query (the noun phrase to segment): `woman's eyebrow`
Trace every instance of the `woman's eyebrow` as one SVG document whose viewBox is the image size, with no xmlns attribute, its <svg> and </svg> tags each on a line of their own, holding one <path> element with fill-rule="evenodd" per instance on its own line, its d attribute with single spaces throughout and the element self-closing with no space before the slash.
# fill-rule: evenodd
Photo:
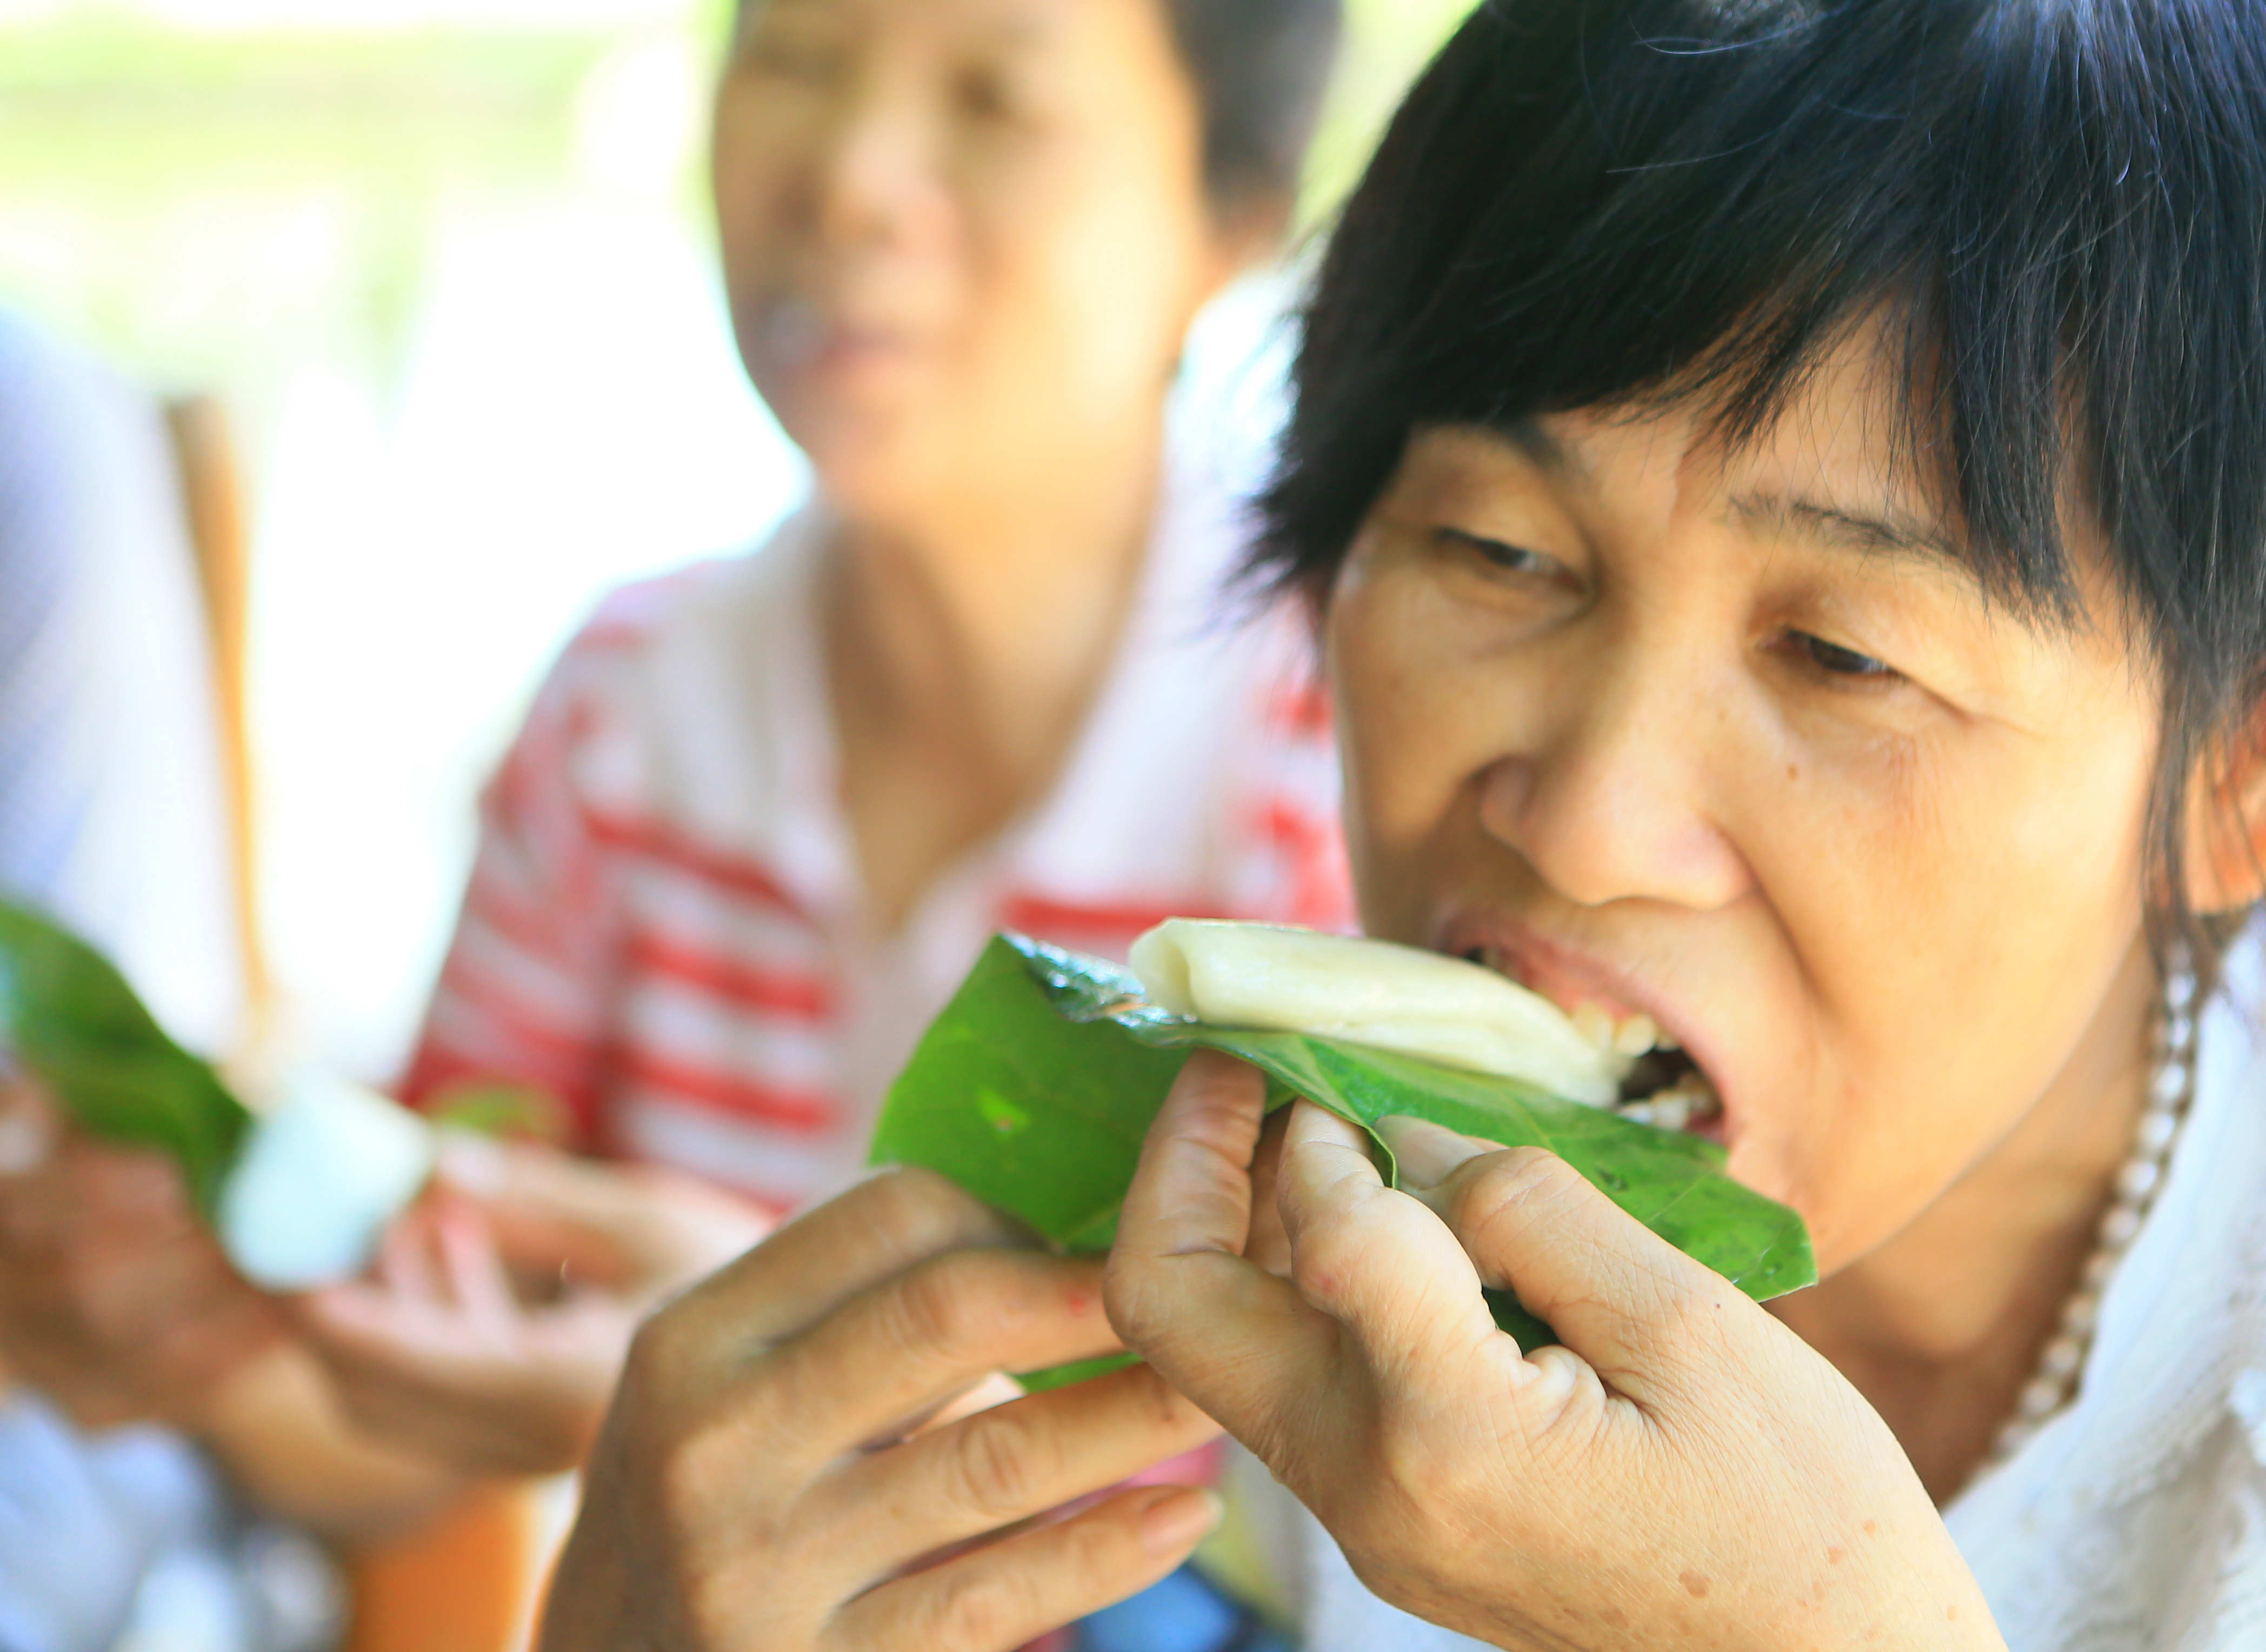
<svg viewBox="0 0 2266 1652">
<path fill-rule="evenodd" d="M 1555 477 L 1576 481 L 1587 479 L 1589 470 L 1580 456 L 1532 418 L 1521 418 L 1498 427 L 1499 434 L 1540 469 Z"/>
<path fill-rule="evenodd" d="M 1766 532 L 1802 537 L 1820 545 L 1869 555 L 1923 561 L 1971 574 L 1971 565 L 1940 526 L 1890 508 L 1875 510 L 1848 508 L 1805 497 L 1751 493 L 1732 499 L 1732 513 Z"/>
</svg>

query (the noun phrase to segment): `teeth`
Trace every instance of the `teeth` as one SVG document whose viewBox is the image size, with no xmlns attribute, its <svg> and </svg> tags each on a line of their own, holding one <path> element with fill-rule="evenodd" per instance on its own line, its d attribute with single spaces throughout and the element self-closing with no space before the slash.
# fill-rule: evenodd
<svg viewBox="0 0 2266 1652">
<path fill-rule="evenodd" d="M 1678 1078 L 1675 1083 L 1642 1100 L 1623 1105 L 1616 1110 L 1618 1117 L 1671 1131 L 1685 1129 L 1693 1122 L 1715 1117 L 1721 1112 L 1721 1101 L 1703 1077 L 1692 1072 Z"/>
<path fill-rule="evenodd" d="M 1651 1016 L 1640 1012 L 1617 1023 L 1607 1010 L 1593 1003 L 1586 1003 L 1575 1009 L 1568 1017 L 1578 1034 L 1604 1055 L 1631 1061 L 1656 1049 L 1673 1051 L 1678 1046 L 1663 1034 Z M 1464 961 L 1507 976 L 1496 947 L 1478 945 L 1461 954 Z"/>
<path fill-rule="evenodd" d="M 1568 1019 L 1582 1039 L 1618 1064 L 1630 1063 L 1656 1049 L 1670 1053 L 1680 1049 L 1678 1041 L 1663 1033 L 1651 1015 L 1640 1012 L 1617 1022 L 1608 1010 L 1595 1003 L 1583 1003 L 1571 1012 Z M 1463 961 L 1507 976 L 1500 953 L 1493 946 L 1475 946 L 1461 954 Z M 1717 1106 L 1701 1080 L 1678 1079 L 1678 1086 L 1695 1082 L 1700 1085 L 1690 1104 L 1691 1116 L 1707 1116 Z M 1680 1123 L 1667 1128 L 1681 1128 Z"/>
<path fill-rule="evenodd" d="M 1659 1042 L 1660 1034 L 1656 1023 L 1648 1015 L 1641 1012 L 1632 1016 L 1615 1029 L 1612 1035 L 1612 1048 L 1615 1053 L 1632 1059 L 1651 1051 Z"/>
<path fill-rule="evenodd" d="M 1570 1019 L 1576 1032 L 1586 1041 L 1602 1051 L 1612 1054 L 1616 1048 L 1616 1028 L 1611 1017 L 1604 1009 L 1593 1004 L 1583 1004 L 1572 1013 Z"/>
</svg>

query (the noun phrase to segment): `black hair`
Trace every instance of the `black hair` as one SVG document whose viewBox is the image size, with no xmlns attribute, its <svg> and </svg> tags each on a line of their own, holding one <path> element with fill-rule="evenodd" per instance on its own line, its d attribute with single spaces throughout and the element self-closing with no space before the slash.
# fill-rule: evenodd
<svg viewBox="0 0 2266 1652">
<path fill-rule="evenodd" d="M 1290 422 L 1253 571 L 1319 600 L 1418 428 L 1460 422 L 1501 427 L 1550 412 L 1696 397 L 1734 439 L 1761 430 L 1827 350 L 1869 315 L 1897 317 L 1913 452 L 1940 479 L 1985 588 L 2043 618 L 2073 614 L 2072 572 L 2056 509 L 2072 478 L 2100 516 L 2124 608 L 2164 686 L 2165 735 L 2152 832 L 2162 912 L 2183 925 L 2180 830 L 2187 775 L 2256 705 L 2266 673 L 2266 0 L 1484 0 L 1407 99 L 1341 221 L 1306 313 Z"/>
<path fill-rule="evenodd" d="M 1197 93 L 1202 123 L 1205 187 L 1215 208 L 1223 212 L 1295 202 L 1305 157 L 1316 132 L 1342 34 L 1344 0 L 1157 0 L 1166 14 L 1179 56 Z M 734 0 L 734 14 L 742 25 L 757 0 Z"/>
<path fill-rule="evenodd" d="M 1294 200 L 1334 69 L 1342 26 L 1342 0 L 1165 0 L 1179 52 L 1199 92 L 1203 115 L 1206 186 L 1215 204 L 1226 208 Z"/>
</svg>

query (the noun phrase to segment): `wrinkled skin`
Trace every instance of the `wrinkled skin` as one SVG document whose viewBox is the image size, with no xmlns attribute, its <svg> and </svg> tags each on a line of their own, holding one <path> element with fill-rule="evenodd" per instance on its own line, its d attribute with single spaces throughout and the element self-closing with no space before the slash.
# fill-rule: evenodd
<svg viewBox="0 0 2266 1652">
<path fill-rule="evenodd" d="M 1215 1437 L 1217 1426 L 1141 1368 L 1064 1390 L 1003 1403 L 998 1369 L 1033 1369 L 1115 1349 L 1101 1307 L 1100 1266 L 1036 1254 L 970 1198 L 924 1172 L 888 1173 L 795 1223 L 656 1317 L 640 1336 L 590 1473 L 585 1503 L 546 1612 L 542 1651 L 814 1652 L 820 1648 L 1002 1652 L 1159 1580 L 1182 1560 L 1217 1516 L 1209 1493 L 1165 1486 L 1122 1490 L 1064 1521 L 1024 1524 Z"/>
<path fill-rule="evenodd" d="M 1646 1231 L 1554 1157 L 1530 1149 L 1504 1151 L 1415 1121 L 1387 1122 L 1407 1191 L 1386 1189 L 1359 1131 L 1303 1103 L 1286 1136 L 1275 1199 L 1290 1247 L 1287 1281 L 1243 1257 L 1254 1212 L 1248 1171 L 1266 1092 L 1256 1071 L 1209 1053 L 1191 1062 L 1151 1137 L 1112 1262 L 1112 1320 L 1157 1369 L 1249 1446 L 1329 1529 L 1370 1589 L 1407 1611 L 1503 1648 L 1886 1647 L 2001 1648 L 1986 1605 L 1892 1434 L 1833 1368 L 1736 1289 Z M 1493 1324 L 1480 1287 L 1512 1286 L 1566 1341 L 1528 1359 Z"/>
</svg>

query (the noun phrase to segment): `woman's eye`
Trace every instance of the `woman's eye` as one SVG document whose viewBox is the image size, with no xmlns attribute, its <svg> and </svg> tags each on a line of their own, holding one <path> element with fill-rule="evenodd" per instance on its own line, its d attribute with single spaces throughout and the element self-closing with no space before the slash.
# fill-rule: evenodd
<svg viewBox="0 0 2266 1652">
<path fill-rule="evenodd" d="M 1501 571 L 1528 575 L 1550 575 L 1562 571 L 1562 566 L 1554 558 L 1510 544 L 1447 526 L 1435 530 L 1436 540 L 1443 549 L 1473 557 Z"/>
<path fill-rule="evenodd" d="M 1892 667 L 1875 658 L 1808 633 L 1794 632 L 1790 640 L 1795 648 L 1815 666 L 1831 676 L 1893 681 L 1899 675 Z"/>
</svg>

